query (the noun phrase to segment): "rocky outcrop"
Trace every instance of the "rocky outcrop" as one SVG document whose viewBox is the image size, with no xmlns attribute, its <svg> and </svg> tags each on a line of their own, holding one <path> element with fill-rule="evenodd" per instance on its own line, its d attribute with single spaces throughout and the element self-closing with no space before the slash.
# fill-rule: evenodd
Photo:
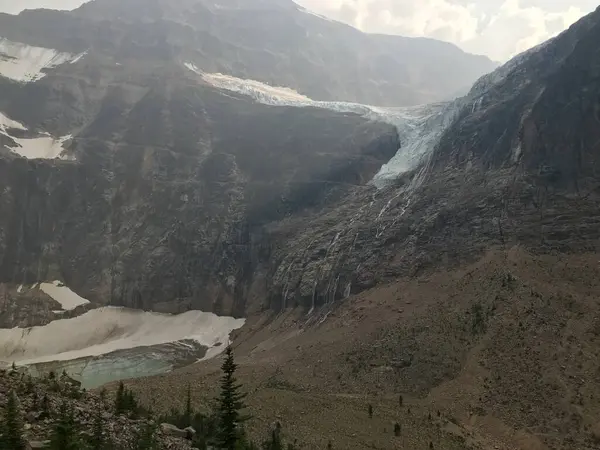
<svg viewBox="0 0 600 450">
<path fill-rule="evenodd" d="M 80 443 L 90 441 L 97 431 L 98 424 L 102 438 L 108 447 L 116 449 L 134 448 L 138 439 L 151 423 L 157 448 L 164 449 L 191 449 L 191 442 L 185 437 L 176 436 L 155 425 L 152 418 L 135 418 L 125 414 L 115 414 L 113 401 L 106 396 L 80 390 L 76 382 L 65 375 L 40 378 L 31 377 L 24 369 L 16 370 L 0 370 L 0 404 L 6 406 L 9 395 L 16 395 L 19 416 L 23 422 L 23 438 L 25 442 L 25 448 L 46 448 L 57 422 L 64 419 L 61 415 L 61 407 L 72 414 L 72 430 Z"/>
</svg>

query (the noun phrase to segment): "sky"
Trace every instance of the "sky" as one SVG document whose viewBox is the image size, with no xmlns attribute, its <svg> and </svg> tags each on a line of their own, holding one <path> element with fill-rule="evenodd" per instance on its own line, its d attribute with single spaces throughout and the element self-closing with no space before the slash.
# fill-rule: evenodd
<svg viewBox="0 0 600 450">
<path fill-rule="evenodd" d="M 468 52 L 487 55 L 494 60 L 504 62 L 516 54 L 536 45 L 561 32 L 584 15 L 594 10 L 598 5 L 597 0 L 295 0 L 308 9 L 331 18 L 350 24 L 364 31 L 409 36 L 425 36 L 452 42 Z M 0 11 L 16 13 L 25 8 L 37 8 L 72 9 L 82 4 L 83 0 L 0 0 Z"/>
</svg>

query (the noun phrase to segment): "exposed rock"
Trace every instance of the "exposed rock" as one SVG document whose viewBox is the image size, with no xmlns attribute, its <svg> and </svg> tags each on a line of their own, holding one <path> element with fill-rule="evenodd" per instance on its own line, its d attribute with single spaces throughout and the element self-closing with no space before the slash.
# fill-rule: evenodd
<svg viewBox="0 0 600 450">
<path fill-rule="evenodd" d="M 50 444 L 50 440 L 45 440 L 47 441 L 26 441 L 25 448 L 28 449 L 36 449 L 47 448 Z"/>
<path fill-rule="evenodd" d="M 171 424 L 165 423 L 161 423 L 160 427 L 162 431 L 165 435 L 181 438 L 189 439 L 189 433 L 188 429 L 181 429 Z"/>
<path fill-rule="evenodd" d="M 192 440 L 194 436 L 195 436 L 197 432 L 196 431 L 193 427 L 189 426 L 190 427 L 186 427 L 184 430 L 186 433 L 186 438 L 190 440 Z"/>
<path fill-rule="evenodd" d="M 61 405 L 65 402 L 72 411 L 79 431 L 91 434 L 97 415 L 102 414 L 104 435 L 118 448 L 129 448 L 136 436 L 148 424 L 148 419 L 135 419 L 125 415 L 115 415 L 113 402 L 92 393 L 81 391 L 64 377 L 54 377 L 34 378 L 25 373 L 0 370 L 0 405 L 5 405 L 7 393 L 14 390 L 18 396 L 21 412 L 27 421 L 24 427 L 24 437 L 30 448 L 45 448 L 54 426 Z M 160 449 L 185 449 L 190 448 L 187 431 L 182 430 L 180 435 L 163 433 L 161 428 L 156 435 L 158 444 Z"/>
</svg>

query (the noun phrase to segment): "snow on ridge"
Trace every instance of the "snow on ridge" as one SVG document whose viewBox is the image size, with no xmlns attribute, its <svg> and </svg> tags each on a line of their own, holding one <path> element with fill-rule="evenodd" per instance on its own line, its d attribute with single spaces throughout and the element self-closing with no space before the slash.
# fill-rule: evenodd
<svg viewBox="0 0 600 450">
<path fill-rule="evenodd" d="M 9 130 L 27 131 L 27 128 L 22 124 L 9 118 L 0 112 L 0 134 L 6 136 L 12 140 L 15 144 L 14 146 L 8 145 L 8 148 L 15 153 L 28 159 L 52 159 L 59 158 L 65 149 L 63 144 L 72 138 L 72 135 L 67 135 L 56 139 L 47 133 L 44 133 L 40 136 L 32 138 L 19 138 L 10 133 Z"/>
<path fill-rule="evenodd" d="M 298 10 L 303 13 L 317 17 L 323 20 L 325 20 L 329 22 L 336 22 L 336 21 L 332 19 L 312 11 L 305 8 L 299 5 L 296 5 Z"/>
<path fill-rule="evenodd" d="M 72 310 L 82 305 L 89 304 L 89 300 L 85 299 L 74 292 L 60 281 L 55 281 L 52 283 L 40 283 L 39 289 L 55 300 L 60 303 L 64 311 Z"/>
<path fill-rule="evenodd" d="M 26 131 L 27 130 L 24 125 L 7 117 L 4 114 L 0 113 L 0 134 L 4 135 L 9 136 L 8 131 L 10 129 L 14 129 Z"/>
<path fill-rule="evenodd" d="M 47 48 L 30 46 L 22 43 L 14 42 L 4 38 L 0 38 L 0 76 L 2 76 L 21 83 L 26 83 L 38 81 L 45 76 L 43 70 L 55 67 L 67 62 L 75 62 L 82 58 L 86 52 L 78 55 L 70 54 Z"/>
<path fill-rule="evenodd" d="M 89 311 L 79 317 L 56 320 L 44 326 L 29 328 L 0 329 L 0 360 L 10 363 L 14 361 L 19 364 L 33 364 L 55 361 L 65 361 L 108 354 L 116 351 L 176 342 L 187 340 L 193 340 L 209 348 L 205 359 L 216 356 L 225 349 L 231 332 L 243 326 L 246 320 L 220 316 L 200 311 L 189 311 L 183 314 L 173 315 L 148 312 L 116 307 L 105 307 Z"/>
<path fill-rule="evenodd" d="M 84 51 L 78 55 L 73 59 L 70 61 L 69 62 L 70 64 L 74 64 L 78 62 L 86 55 L 87 55 L 88 51 Z"/>
</svg>

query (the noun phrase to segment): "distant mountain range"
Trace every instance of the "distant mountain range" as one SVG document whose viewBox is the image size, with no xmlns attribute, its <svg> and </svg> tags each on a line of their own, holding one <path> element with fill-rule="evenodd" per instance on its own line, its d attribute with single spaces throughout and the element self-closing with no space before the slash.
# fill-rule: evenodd
<svg viewBox="0 0 600 450">
<path fill-rule="evenodd" d="M 39 47 L 48 47 L 61 52 L 77 54 L 86 51 L 121 61 L 153 62 L 173 66 L 172 70 L 186 60 L 206 72 L 217 72 L 294 89 L 317 100 L 351 101 L 375 105 L 407 106 L 445 100 L 468 87 L 480 76 L 494 69 L 498 65 L 485 57 L 468 54 L 451 44 L 431 39 L 366 34 L 344 24 L 326 19 L 311 13 L 289 0 L 240 1 L 236 0 L 182 0 L 175 2 L 164 0 L 94 0 L 71 12 L 44 10 L 25 11 L 18 16 L 0 15 L 1 37 Z"/>
</svg>

